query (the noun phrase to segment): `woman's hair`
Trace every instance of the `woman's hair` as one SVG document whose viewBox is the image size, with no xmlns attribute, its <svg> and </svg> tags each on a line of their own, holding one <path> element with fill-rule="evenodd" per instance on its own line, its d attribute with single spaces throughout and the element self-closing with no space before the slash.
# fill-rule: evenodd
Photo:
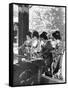
<svg viewBox="0 0 68 90">
<path fill-rule="evenodd" d="M 46 40 L 48 39 L 47 34 L 46 32 L 42 32 L 42 34 L 40 34 L 40 38 L 42 38 Z"/>
<path fill-rule="evenodd" d="M 56 31 L 52 33 L 52 36 L 56 39 L 57 39 L 61 40 L 60 31 Z"/>
<path fill-rule="evenodd" d="M 39 33 L 36 31 L 33 32 L 33 37 L 35 37 L 39 38 Z"/>
<path fill-rule="evenodd" d="M 31 32 L 27 32 L 27 35 L 31 38 L 32 37 L 32 33 Z"/>
</svg>

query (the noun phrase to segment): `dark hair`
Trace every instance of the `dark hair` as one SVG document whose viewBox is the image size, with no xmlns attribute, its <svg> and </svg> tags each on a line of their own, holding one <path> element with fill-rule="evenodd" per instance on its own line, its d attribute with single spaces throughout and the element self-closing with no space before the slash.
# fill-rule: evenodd
<svg viewBox="0 0 68 90">
<path fill-rule="evenodd" d="M 40 38 L 42 38 L 46 40 L 48 39 L 47 34 L 46 32 L 42 32 L 42 34 L 40 34 Z"/>
<path fill-rule="evenodd" d="M 38 38 L 39 38 L 39 33 L 36 31 L 33 32 L 33 38 L 34 36 Z"/>
<path fill-rule="evenodd" d="M 31 32 L 27 32 L 27 34 L 31 39 L 31 35 L 32 33 Z"/>
<path fill-rule="evenodd" d="M 61 39 L 60 32 L 61 31 L 56 31 L 52 33 L 52 35 L 55 39 L 59 39 L 60 40 Z"/>
</svg>

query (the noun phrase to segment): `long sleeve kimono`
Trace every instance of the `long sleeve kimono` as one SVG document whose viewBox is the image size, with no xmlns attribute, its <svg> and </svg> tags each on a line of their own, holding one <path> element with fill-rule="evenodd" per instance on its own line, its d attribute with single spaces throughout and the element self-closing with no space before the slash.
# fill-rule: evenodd
<svg viewBox="0 0 68 90">
<path fill-rule="evenodd" d="M 53 48 L 50 41 L 48 41 L 45 46 L 42 47 L 42 56 L 45 62 L 45 69 L 44 70 L 46 75 L 48 76 L 52 76 L 51 69 L 51 65 L 53 61 L 52 52 L 50 52 L 54 49 Z"/>
</svg>

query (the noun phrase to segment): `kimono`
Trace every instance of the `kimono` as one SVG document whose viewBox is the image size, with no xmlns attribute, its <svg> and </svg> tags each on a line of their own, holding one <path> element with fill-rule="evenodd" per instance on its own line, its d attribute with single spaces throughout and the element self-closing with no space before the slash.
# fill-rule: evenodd
<svg viewBox="0 0 68 90">
<path fill-rule="evenodd" d="M 45 66 L 44 69 L 45 75 L 50 76 L 52 76 L 51 69 L 51 65 L 53 61 L 53 59 L 52 52 L 51 52 L 54 48 L 52 46 L 50 41 L 48 41 L 45 46 L 42 46 L 42 53 L 41 51 L 42 55 L 42 56 L 45 62 Z"/>
<path fill-rule="evenodd" d="M 31 50 L 31 54 L 33 58 L 38 58 L 40 56 L 38 56 L 41 50 L 40 41 L 39 39 L 33 38 L 32 41 Z"/>
</svg>

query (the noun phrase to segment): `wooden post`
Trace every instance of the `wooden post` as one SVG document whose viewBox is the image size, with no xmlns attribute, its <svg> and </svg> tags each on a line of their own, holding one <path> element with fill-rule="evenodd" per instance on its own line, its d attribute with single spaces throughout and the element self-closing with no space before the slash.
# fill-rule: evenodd
<svg viewBox="0 0 68 90">
<path fill-rule="evenodd" d="M 27 12 L 23 9 L 26 8 L 25 4 L 23 8 L 23 5 L 20 5 L 19 8 L 21 8 L 21 11 L 19 11 L 19 47 L 23 44 L 26 39 L 26 35 L 29 30 L 29 12 L 28 12 Z M 19 51 L 19 55 L 22 55 L 22 53 L 20 49 Z M 29 11 L 28 6 L 27 4 L 27 10 Z"/>
</svg>

